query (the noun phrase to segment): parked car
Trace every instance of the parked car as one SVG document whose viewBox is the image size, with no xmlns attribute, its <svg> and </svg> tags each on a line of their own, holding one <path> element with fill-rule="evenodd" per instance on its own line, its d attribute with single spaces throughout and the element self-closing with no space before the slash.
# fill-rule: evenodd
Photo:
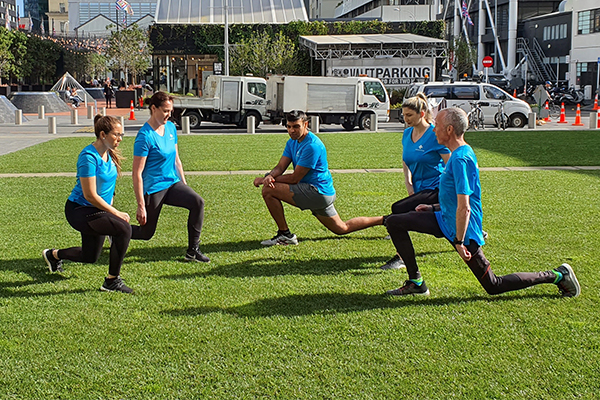
<svg viewBox="0 0 600 400">
<path fill-rule="evenodd" d="M 530 106 L 524 101 L 517 99 L 498 87 L 487 83 L 465 82 L 456 82 L 452 83 L 438 82 L 426 83 L 415 83 L 406 91 L 405 98 L 412 97 L 421 92 L 429 97 L 446 99 L 448 107 L 457 106 L 463 109 L 468 113 L 471 109 L 471 103 L 478 101 L 484 114 L 484 124 L 497 125 L 497 115 L 499 108 L 499 103 L 504 101 L 504 113 L 508 118 L 510 127 L 522 127 L 528 123 L 528 115 L 532 112 Z"/>
</svg>

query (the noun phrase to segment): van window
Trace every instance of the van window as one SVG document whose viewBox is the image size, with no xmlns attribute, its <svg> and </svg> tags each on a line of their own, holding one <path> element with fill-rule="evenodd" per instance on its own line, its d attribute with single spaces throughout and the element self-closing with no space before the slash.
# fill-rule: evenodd
<svg viewBox="0 0 600 400">
<path fill-rule="evenodd" d="M 483 88 L 484 94 L 487 99 L 505 100 L 508 98 L 507 97 L 503 91 L 493 86 L 484 86 Z"/>
<path fill-rule="evenodd" d="M 479 100 L 480 98 L 479 86 L 475 85 L 471 86 L 452 86 L 452 99 L 469 100 Z"/>
<path fill-rule="evenodd" d="M 248 82 L 247 87 L 248 92 L 256 96 L 266 99 L 266 84 L 258 82 Z"/>
<path fill-rule="evenodd" d="M 449 87 L 447 86 L 425 86 L 423 92 L 428 98 L 434 97 L 438 97 L 449 98 Z"/>
<path fill-rule="evenodd" d="M 380 82 L 374 81 L 365 81 L 364 84 L 364 94 L 367 95 L 373 95 L 382 103 L 386 101 L 386 94 L 385 90 L 381 84 Z"/>
</svg>

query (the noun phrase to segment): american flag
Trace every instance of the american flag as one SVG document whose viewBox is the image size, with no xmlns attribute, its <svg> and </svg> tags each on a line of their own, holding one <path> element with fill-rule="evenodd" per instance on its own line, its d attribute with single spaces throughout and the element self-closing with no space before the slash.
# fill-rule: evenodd
<svg viewBox="0 0 600 400">
<path fill-rule="evenodd" d="M 463 0 L 462 3 L 462 8 L 461 15 L 466 18 L 468 24 L 470 25 L 474 25 L 471 19 L 469 14 L 467 5 L 466 0 Z"/>
</svg>

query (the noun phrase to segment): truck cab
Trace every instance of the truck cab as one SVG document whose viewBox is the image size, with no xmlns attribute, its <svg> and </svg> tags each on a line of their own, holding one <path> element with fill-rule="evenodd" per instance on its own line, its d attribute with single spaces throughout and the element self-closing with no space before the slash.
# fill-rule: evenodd
<svg viewBox="0 0 600 400">
<path fill-rule="evenodd" d="M 205 83 L 202 97 L 183 96 L 174 98 L 174 108 L 172 119 L 180 125 L 181 117 L 186 116 L 190 117 L 190 128 L 198 128 L 202 121 L 207 121 L 226 124 L 235 124 L 241 127 L 246 127 L 248 116 L 254 116 L 256 127 L 266 118 L 266 80 L 262 78 L 249 76 L 232 76 L 210 75 Z"/>
</svg>

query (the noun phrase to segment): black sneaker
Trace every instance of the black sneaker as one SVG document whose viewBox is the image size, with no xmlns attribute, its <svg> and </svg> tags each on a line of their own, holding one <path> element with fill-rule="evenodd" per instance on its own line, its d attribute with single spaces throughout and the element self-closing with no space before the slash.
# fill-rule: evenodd
<svg viewBox="0 0 600 400">
<path fill-rule="evenodd" d="M 119 276 L 113 279 L 106 278 L 103 284 L 100 288 L 101 291 L 112 292 L 117 292 L 115 291 L 126 293 L 133 293 L 133 289 L 132 289 L 127 286 Z"/>
<path fill-rule="evenodd" d="M 193 248 L 195 249 L 187 250 L 185 257 L 186 262 L 187 261 L 206 262 L 206 263 L 210 262 L 210 259 L 201 252 L 198 248 Z"/>
<path fill-rule="evenodd" d="M 577 297 L 581 292 L 580 285 L 576 277 L 572 268 L 569 264 L 564 263 L 555 270 L 559 272 L 564 276 L 557 284 L 560 294 L 564 297 Z"/>
<path fill-rule="evenodd" d="M 396 254 L 392 259 L 388 260 L 385 264 L 380 267 L 380 269 L 384 270 L 397 269 L 401 269 L 406 267 L 403 261 L 400 257 L 400 256 Z"/>
<path fill-rule="evenodd" d="M 428 296 L 430 293 L 424 281 L 420 286 L 409 280 L 406 280 L 403 286 L 394 290 L 390 290 L 385 293 L 388 295 L 394 296 L 413 295 L 421 295 Z"/>
<path fill-rule="evenodd" d="M 44 259 L 46 262 L 49 269 L 52 273 L 58 272 L 60 273 L 64 272 L 63 268 L 62 267 L 62 260 L 58 259 L 56 259 L 53 255 L 53 250 L 55 249 L 45 249 L 42 254 Z"/>
</svg>

